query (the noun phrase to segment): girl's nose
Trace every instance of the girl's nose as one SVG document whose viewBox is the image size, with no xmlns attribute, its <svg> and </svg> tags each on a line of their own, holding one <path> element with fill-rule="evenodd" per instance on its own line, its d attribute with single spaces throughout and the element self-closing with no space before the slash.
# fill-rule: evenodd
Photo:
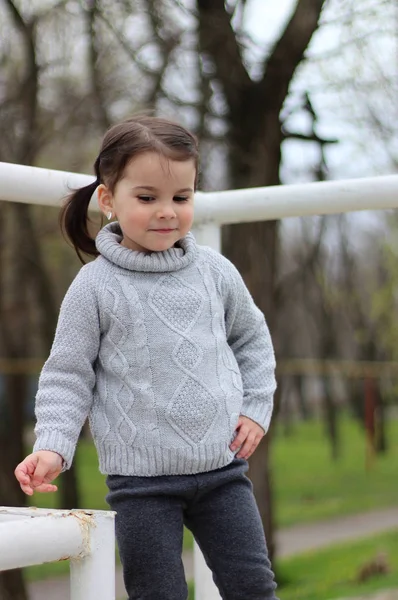
<svg viewBox="0 0 398 600">
<path fill-rule="evenodd" d="M 172 205 L 168 206 L 162 206 L 159 210 L 157 216 L 159 218 L 167 219 L 171 219 L 176 217 L 176 214 L 174 209 Z"/>
</svg>

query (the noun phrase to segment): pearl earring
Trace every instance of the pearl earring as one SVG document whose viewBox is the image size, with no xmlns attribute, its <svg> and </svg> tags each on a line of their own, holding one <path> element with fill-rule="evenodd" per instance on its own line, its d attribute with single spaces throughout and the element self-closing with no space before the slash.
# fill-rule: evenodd
<svg viewBox="0 0 398 600">
<path fill-rule="evenodd" d="M 110 210 L 106 215 L 107 219 L 110 220 L 112 218 L 113 214 Z"/>
</svg>

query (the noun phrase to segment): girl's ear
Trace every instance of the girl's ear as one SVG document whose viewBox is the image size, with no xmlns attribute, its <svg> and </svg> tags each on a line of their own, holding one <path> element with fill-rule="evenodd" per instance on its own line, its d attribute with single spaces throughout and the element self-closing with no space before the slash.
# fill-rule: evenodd
<svg viewBox="0 0 398 600">
<path fill-rule="evenodd" d="M 106 215 L 113 212 L 113 208 L 112 195 L 108 188 L 104 184 L 100 184 L 97 189 L 97 193 L 98 203 L 101 211 Z"/>
</svg>

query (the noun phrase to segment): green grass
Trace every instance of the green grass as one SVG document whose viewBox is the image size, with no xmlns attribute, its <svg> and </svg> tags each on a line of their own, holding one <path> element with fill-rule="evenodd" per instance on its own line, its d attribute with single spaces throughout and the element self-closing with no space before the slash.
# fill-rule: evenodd
<svg viewBox="0 0 398 600">
<path fill-rule="evenodd" d="M 69 573 L 69 561 L 57 561 L 59 562 L 46 563 L 25 568 L 24 570 L 25 576 L 27 581 L 37 581 L 59 577 L 63 576 L 67 576 Z"/>
<path fill-rule="evenodd" d="M 369 594 L 382 589 L 398 588 L 398 530 L 358 541 L 333 546 L 327 549 L 310 552 L 292 558 L 281 560 L 278 564 L 278 575 L 282 583 L 278 589 L 280 600 L 330 600 L 338 598 L 346 598 Z M 384 553 L 390 569 L 388 574 L 374 576 L 361 584 L 357 580 L 360 570 L 367 562 L 374 559 L 378 553 Z"/>
<path fill-rule="evenodd" d="M 330 459 L 330 449 L 321 425 L 313 422 L 297 424 L 289 437 L 282 435 L 280 428 L 276 428 L 271 457 L 274 491 L 276 519 L 279 527 L 284 527 L 299 523 L 309 522 L 352 514 L 377 508 L 398 505 L 398 486 L 395 481 L 398 470 L 398 420 L 390 421 L 388 425 L 388 439 L 391 446 L 387 454 L 377 456 L 371 469 L 366 469 L 364 433 L 356 422 L 343 418 L 340 422 L 341 436 L 341 457 L 336 463 Z"/>
</svg>

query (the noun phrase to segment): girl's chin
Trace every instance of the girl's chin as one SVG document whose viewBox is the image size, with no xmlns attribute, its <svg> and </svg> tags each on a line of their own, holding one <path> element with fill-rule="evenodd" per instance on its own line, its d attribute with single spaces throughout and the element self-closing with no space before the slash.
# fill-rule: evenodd
<svg viewBox="0 0 398 600">
<path fill-rule="evenodd" d="M 174 247 L 176 242 L 173 242 L 173 243 L 152 245 L 147 251 L 158 252 L 166 251 L 173 247 Z"/>
<path fill-rule="evenodd" d="M 125 238 L 121 241 L 121 245 L 133 251 L 144 252 L 159 252 L 166 251 L 171 248 L 174 247 L 180 238 L 175 239 L 176 236 L 164 235 L 160 234 L 156 234 L 156 239 L 142 240 L 142 243 L 136 242 L 133 239 Z M 148 241 L 147 245 L 145 242 Z"/>
</svg>

